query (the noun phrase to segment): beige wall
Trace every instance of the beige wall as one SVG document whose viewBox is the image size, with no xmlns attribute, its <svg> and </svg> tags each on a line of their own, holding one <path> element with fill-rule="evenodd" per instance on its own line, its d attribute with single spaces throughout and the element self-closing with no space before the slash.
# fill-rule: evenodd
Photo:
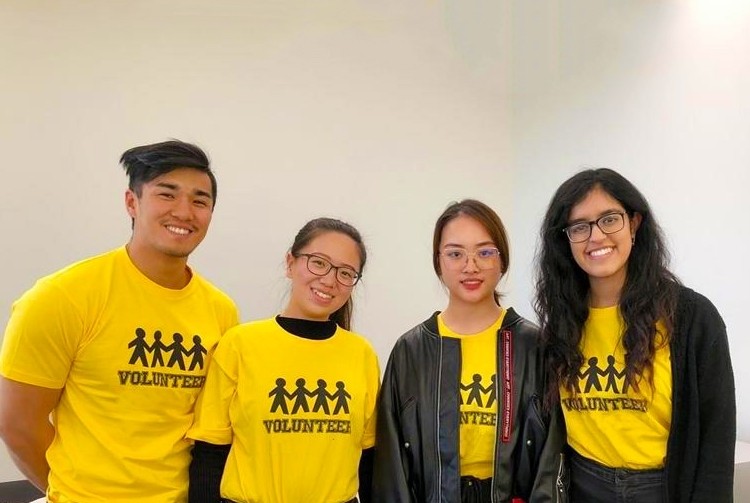
<svg viewBox="0 0 750 503">
<path fill-rule="evenodd" d="M 5 308 L 38 277 L 78 259 L 125 243 L 130 225 L 122 204 L 125 180 L 116 160 L 127 147 L 173 137 L 197 142 L 211 154 L 219 180 L 219 200 L 212 229 L 192 263 L 237 300 L 244 320 L 272 315 L 281 307 L 286 289 L 281 263 L 295 232 L 307 219 L 326 214 L 349 220 L 364 232 L 371 258 L 358 294 L 357 328 L 372 339 L 384 361 L 396 336 L 445 304 L 442 291 L 430 268 L 430 243 L 433 221 L 450 200 L 477 196 L 494 206 L 507 222 L 514 246 L 507 300 L 529 317 L 530 271 L 538 220 L 555 186 L 584 164 L 621 168 L 650 197 L 674 245 L 676 271 L 691 285 L 710 296 L 727 318 L 738 380 L 741 433 L 750 437 L 750 406 L 742 385 L 750 380 L 742 364 L 749 351 L 738 322 L 750 275 L 744 255 L 750 233 L 747 198 L 750 125 L 748 12 L 727 0 L 719 0 L 707 11 L 704 2 L 582 1 L 355 2 L 229 1 L 5 1 L 0 4 L 0 140 L 5 178 L 0 216 L 5 238 L 0 249 L 0 305 Z M 18 477 L 8 460 L 0 456 L 0 480 Z"/>
</svg>

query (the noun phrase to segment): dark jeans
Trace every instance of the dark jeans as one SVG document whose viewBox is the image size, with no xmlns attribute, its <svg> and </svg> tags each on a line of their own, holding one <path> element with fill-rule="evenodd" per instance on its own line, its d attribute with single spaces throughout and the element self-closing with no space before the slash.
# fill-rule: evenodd
<svg viewBox="0 0 750 503">
<path fill-rule="evenodd" d="M 571 449 L 569 450 L 571 483 L 570 488 L 570 502 L 578 503 L 664 503 L 664 473 L 662 469 L 646 470 L 638 470 L 619 468 L 610 468 L 584 457 Z"/>
<path fill-rule="evenodd" d="M 461 479 L 461 503 L 491 503 L 492 479 L 480 479 L 470 476 L 463 476 Z"/>
</svg>

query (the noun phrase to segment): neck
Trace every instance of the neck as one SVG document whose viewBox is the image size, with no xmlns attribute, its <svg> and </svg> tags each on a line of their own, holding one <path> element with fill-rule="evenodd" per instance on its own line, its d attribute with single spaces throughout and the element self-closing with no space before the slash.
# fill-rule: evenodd
<svg viewBox="0 0 750 503">
<path fill-rule="evenodd" d="M 498 318 L 501 312 L 501 308 L 495 302 L 492 296 L 488 300 L 479 304 L 469 304 L 450 300 L 448 306 L 442 313 L 443 322 L 453 331 L 460 334 L 472 334 L 480 332 L 493 324 Z"/>
<path fill-rule="evenodd" d="M 134 245 L 132 239 L 126 246 L 126 250 L 133 264 L 149 279 L 160 286 L 171 289 L 182 289 L 188 284 L 192 276 L 190 269 L 187 266 L 187 257 L 173 257 L 158 253 L 154 253 Z"/>
<path fill-rule="evenodd" d="M 621 294 L 624 284 L 624 277 L 620 278 L 590 278 L 589 301 L 589 307 L 600 308 L 615 306 L 619 304 Z"/>
</svg>

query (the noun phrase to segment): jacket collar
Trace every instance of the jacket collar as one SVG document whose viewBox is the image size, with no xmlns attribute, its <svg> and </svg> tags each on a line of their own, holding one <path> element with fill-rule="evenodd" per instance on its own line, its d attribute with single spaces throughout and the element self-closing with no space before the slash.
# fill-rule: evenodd
<svg viewBox="0 0 750 503">
<path fill-rule="evenodd" d="M 506 313 L 500 330 L 507 329 L 514 325 L 522 319 L 511 306 L 510 308 L 506 308 Z M 437 317 L 440 311 L 435 311 L 429 318 L 422 323 L 423 327 L 432 335 L 439 336 L 438 324 Z"/>
</svg>

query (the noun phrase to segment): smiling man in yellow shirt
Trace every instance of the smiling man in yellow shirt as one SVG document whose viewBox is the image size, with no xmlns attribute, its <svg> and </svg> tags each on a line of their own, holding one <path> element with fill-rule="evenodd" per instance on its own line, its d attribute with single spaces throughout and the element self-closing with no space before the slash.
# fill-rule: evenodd
<svg viewBox="0 0 750 503">
<path fill-rule="evenodd" d="M 194 402 L 206 376 L 208 358 L 221 335 L 239 321 L 233 301 L 187 266 L 188 256 L 206 236 L 216 199 L 216 181 L 205 153 L 196 146 L 175 140 L 128 149 L 120 159 L 130 180 L 124 201 L 134 229 L 127 245 L 67 267 L 40 280 L 14 304 L 0 356 L 0 433 L 19 469 L 55 503 L 121 502 L 166 503 L 186 502 L 190 443 L 183 437 L 192 422 Z"/>
</svg>

